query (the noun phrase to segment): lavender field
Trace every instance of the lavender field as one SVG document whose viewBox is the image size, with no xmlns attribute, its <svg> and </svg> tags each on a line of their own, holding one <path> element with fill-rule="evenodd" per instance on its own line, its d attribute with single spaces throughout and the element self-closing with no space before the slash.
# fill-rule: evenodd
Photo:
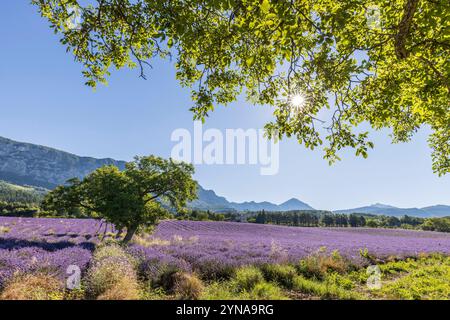
<svg viewBox="0 0 450 320">
<path fill-rule="evenodd" d="M 319 228 L 293 227 L 225 222 L 165 221 L 160 224 L 153 237 L 170 241 L 170 245 L 166 246 L 163 250 L 191 261 L 214 258 L 220 260 L 247 264 L 252 262 L 282 260 L 296 261 L 309 255 L 324 247 L 329 251 L 337 250 L 343 255 L 357 262 L 360 258 L 360 249 L 367 249 L 372 254 L 378 257 L 397 256 L 413 256 L 423 253 L 440 252 L 450 254 L 450 234 L 433 232 L 393 229 L 345 228 Z"/>
<path fill-rule="evenodd" d="M 356 264 L 364 263 L 359 251 L 366 248 L 371 255 L 382 258 L 390 256 L 403 257 L 435 252 L 450 254 L 450 234 L 431 232 L 390 229 L 344 228 L 305 228 L 225 222 L 169 221 L 162 221 L 153 234 L 141 236 L 128 248 L 129 253 L 139 258 L 141 270 L 154 270 L 155 265 L 170 264 L 187 271 L 195 271 L 204 274 L 220 273 L 224 268 L 232 268 L 244 265 L 260 265 L 266 263 L 274 263 L 295 262 L 325 248 L 329 252 L 336 250 Z M 112 235 L 113 229 L 97 220 L 31 218 L 13 218 L 1 217 L 0 222 L 0 286 L 15 274 L 45 270 L 63 279 L 68 265 L 78 265 L 83 272 L 88 268 L 95 247 L 102 235 Z"/>
</svg>

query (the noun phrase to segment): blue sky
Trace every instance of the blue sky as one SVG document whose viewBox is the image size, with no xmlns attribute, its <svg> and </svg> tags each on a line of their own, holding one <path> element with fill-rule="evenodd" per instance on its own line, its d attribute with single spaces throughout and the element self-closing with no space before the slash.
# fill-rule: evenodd
<svg viewBox="0 0 450 320">
<path fill-rule="evenodd" d="M 83 84 L 80 67 L 58 42 L 57 38 L 48 27 L 48 23 L 42 19 L 28 1 L 6 1 L 0 12 L 0 38 L 2 42 L 0 56 L 0 136 L 22 141 L 46 145 L 81 155 L 129 160 L 135 155 L 153 154 L 168 157 L 175 143 L 170 140 L 171 133 L 178 128 L 193 129 L 192 115 L 188 110 L 191 105 L 188 89 L 181 88 L 175 79 L 174 69 L 169 61 L 153 62 L 154 69 L 147 71 L 148 81 L 140 79 L 137 70 L 114 71 L 107 87 L 101 86 L 94 92 Z M 296 197 L 319 209 L 336 209 L 353 207 L 380 202 L 402 207 L 420 207 L 435 204 L 450 204 L 450 176 L 440 177 L 432 173 L 430 151 L 427 142 L 427 130 L 421 130 L 409 144 L 391 144 L 386 130 L 371 134 L 376 146 L 367 159 L 355 158 L 352 151 L 344 152 L 342 161 L 330 167 L 322 158 L 322 152 L 306 150 L 294 140 L 282 140 L 280 147 L 280 169 L 278 175 L 261 177 L 258 165 L 197 166 L 195 178 L 206 188 L 210 188 L 232 201 L 271 201 L 277 203 Z M 205 128 L 260 128 L 272 118 L 271 107 L 255 107 L 241 100 L 227 107 L 220 107 L 208 118 Z"/>
</svg>

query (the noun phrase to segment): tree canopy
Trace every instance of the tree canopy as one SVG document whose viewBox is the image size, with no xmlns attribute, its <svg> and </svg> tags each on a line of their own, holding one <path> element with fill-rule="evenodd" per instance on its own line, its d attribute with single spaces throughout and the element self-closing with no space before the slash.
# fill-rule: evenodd
<svg viewBox="0 0 450 320">
<path fill-rule="evenodd" d="M 104 166 L 91 173 L 82 180 L 74 179 L 69 180 L 67 185 L 57 187 L 46 196 L 43 203 L 43 209 L 58 212 L 77 212 L 81 210 L 90 216 L 103 218 L 114 225 L 119 230 L 126 228 L 127 232 L 123 242 L 129 242 L 140 227 L 154 225 L 162 217 L 166 215 L 168 206 L 179 209 L 185 206 L 187 201 L 195 199 L 197 183 L 191 178 L 194 171 L 193 165 L 168 160 L 153 156 L 146 157 L 136 157 L 134 161 L 126 164 L 125 170 L 121 171 L 115 166 Z"/>
<path fill-rule="evenodd" d="M 33 0 L 54 30 L 62 35 L 61 42 L 85 68 L 83 72 L 89 86 L 95 87 L 98 82 L 104 83 L 112 67 L 139 67 L 141 76 L 145 78 L 145 69 L 155 57 L 173 57 L 176 61 L 177 78 L 183 86 L 192 88 L 194 118 L 203 119 L 218 105 L 227 105 L 244 93 L 251 103 L 273 106 L 274 120 L 266 125 L 269 137 L 293 136 L 308 148 L 323 146 L 324 156 L 330 163 L 339 160 L 338 150 L 348 147 L 354 148 L 357 155 L 366 157 L 373 144 L 363 126 L 368 123 L 374 129 L 391 128 L 393 142 L 407 142 L 420 127 L 425 126 L 433 130 L 428 140 L 432 151 L 433 170 L 440 175 L 450 172 L 450 2 L 446 0 L 184 0 L 97 0 L 83 6 L 76 0 Z"/>
</svg>

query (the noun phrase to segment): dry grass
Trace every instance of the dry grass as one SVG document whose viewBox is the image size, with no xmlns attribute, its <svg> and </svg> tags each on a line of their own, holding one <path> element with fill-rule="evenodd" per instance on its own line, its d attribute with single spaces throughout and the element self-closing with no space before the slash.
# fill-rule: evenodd
<svg viewBox="0 0 450 320">
<path fill-rule="evenodd" d="M 150 237 L 146 238 L 141 236 L 135 235 L 133 241 L 135 244 L 146 247 L 155 246 L 166 246 L 171 244 L 171 242 L 167 240 L 156 238 L 152 238 Z"/>
<path fill-rule="evenodd" d="M 63 299 L 64 295 L 62 289 L 62 285 L 60 281 L 52 276 L 43 274 L 37 275 L 28 274 L 16 277 L 9 282 L 0 295 L 0 300 L 58 300 Z"/>
<path fill-rule="evenodd" d="M 174 292 L 177 298 L 183 300 L 198 300 L 204 291 L 204 287 L 202 282 L 196 275 L 180 272 L 175 275 L 175 279 Z"/>
<path fill-rule="evenodd" d="M 97 297 L 97 300 L 138 300 L 140 297 L 140 292 L 138 284 L 135 279 L 130 279 L 126 277 L 118 278 L 112 285 L 108 286 L 104 292 Z"/>
<path fill-rule="evenodd" d="M 9 227 L 1 226 L 0 227 L 0 234 L 5 233 L 11 232 L 10 231 L 11 229 Z"/>
</svg>

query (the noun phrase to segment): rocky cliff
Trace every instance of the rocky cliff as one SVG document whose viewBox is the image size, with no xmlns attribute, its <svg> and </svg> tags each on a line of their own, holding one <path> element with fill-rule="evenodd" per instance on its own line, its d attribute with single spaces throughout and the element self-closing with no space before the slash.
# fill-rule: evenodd
<svg viewBox="0 0 450 320">
<path fill-rule="evenodd" d="M 123 168 L 126 162 L 109 159 L 97 159 L 89 157 L 80 157 L 70 153 L 43 146 L 19 142 L 0 137 L 0 179 L 21 185 L 28 185 L 42 187 L 51 189 L 73 177 L 77 177 L 81 178 L 99 167 L 112 164 Z"/>
</svg>

